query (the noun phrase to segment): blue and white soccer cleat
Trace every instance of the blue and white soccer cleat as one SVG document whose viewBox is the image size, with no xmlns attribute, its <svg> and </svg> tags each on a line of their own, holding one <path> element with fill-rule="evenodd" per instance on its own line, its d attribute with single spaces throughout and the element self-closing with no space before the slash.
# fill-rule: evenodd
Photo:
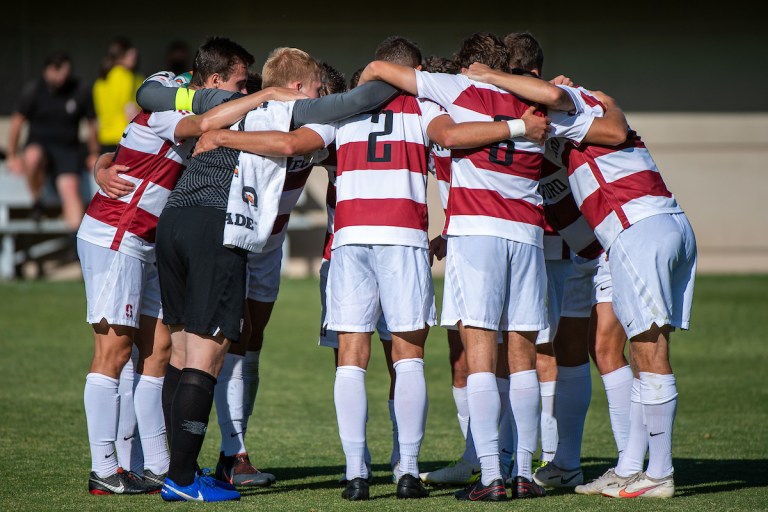
<svg viewBox="0 0 768 512">
<path fill-rule="evenodd" d="M 196 475 L 193 483 L 188 486 L 181 486 L 172 481 L 169 477 L 165 479 L 161 492 L 162 498 L 166 501 L 185 501 L 214 502 L 236 500 L 240 500 L 240 495 L 237 491 L 225 489 L 215 483 L 213 478 L 208 476 Z"/>
</svg>

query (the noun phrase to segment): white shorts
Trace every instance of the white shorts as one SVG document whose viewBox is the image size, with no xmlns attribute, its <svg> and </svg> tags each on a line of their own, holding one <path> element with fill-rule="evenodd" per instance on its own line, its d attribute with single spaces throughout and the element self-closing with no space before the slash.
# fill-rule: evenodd
<svg viewBox="0 0 768 512">
<path fill-rule="evenodd" d="M 593 284 L 593 293 L 592 304 L 593 306 L 599 303 L 612 302 L 613 298 L 613 286 L 611 277 L 610 266 L 607 257 L 607 253 L 602 253 L 598 259 L 598 265 Z"/>
<path fill-rule="evenodd" d="M 536 341 L 536 345 L 550 343 L 554 340 L 561 313 L 563 302 L 564 287 L 567 278 L 574 274 L 573 263 L 569 260 L 545 260 L 546 273 L 547 277 L 547 296 L 546 300 L 548 327 L 539 332 Z"/>
<path fill-rule="evenodd" d="M 345 245 L 333 250 L 327 285 L 327 313 L 325 321 L 327 329 L 345 332 L 373 332 L 383 313 L 390 332 L 408 332 L 422 329 L 427 325 L 434 325 L 436 317 L 432 277 L 427 248 L 389 245 Z"/>
<path fill-rule="evenodd" d="M 450 326 L 462 321 L 464 325 L 493 330 L 510 331 L 539 331 L 547 328 L 546 295 L 546 274 L 543 251 L 540 247 L 491 236 L 456 236 L 448 238 L 444 298 L 441 325 Z"/>
<path fill-rule="evenodd" d="M 265 253 L 248 252 L 247 275 L 247 299 L 263 302 L 276 302 L 279 289 L 281 273 L 282 253 L 282 246 L 277 248 Z"/>
<path fill-rule="evenodd" d="M 641 220 L 620 233 L 610 248 L 609 261 L 613 285 L 613 307 L 616 315 L 623 325 L 629 339 L 648 330 L 654 325 L 661 326 L 667 325 L 684 329 L 689 329 L 691 305 L 693 296 L 697 257 L 695 236 L 686 216 L 681 214 L 660 214 Z"/>
<path fill-rule="evenodd" d="M 323 327 L 326 314 L 327 278 L 331 261 L 323 259 L 320 268 L 320 287 L 321 309 L 321 325 L 318 345 L 338 349 L 338 332 Z M 391 334 L 387 328 L 386 321 L 382 313 L 377 323 L 376 329 L 382 342 L 388 342 L 392 339 Z"/>
<path fill-rule="evenodd" d="M 86 291 L 87 309 L 87 323 L 98 324 L 104 319 L 111 325 L 121 325 L 138 328 L 140 314 L 156 318 L 162 318 L 160 291 L 157 269 L 154 263 L 149 263 L 128 255 L 78 239 L 77 244 Z"/>
</svg>

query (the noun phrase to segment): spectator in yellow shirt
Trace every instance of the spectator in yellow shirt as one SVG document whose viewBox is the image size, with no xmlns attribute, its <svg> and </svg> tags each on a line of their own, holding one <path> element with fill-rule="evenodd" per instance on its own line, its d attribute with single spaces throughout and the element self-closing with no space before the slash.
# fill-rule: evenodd
<svg viewBox="0 0 768 512">
<path fill-rule="evenodd" d="M 121 138 L 123 132 L 127 125 L 140 110 L 135 101 L 135 94 L 142 81 L 142 77 L 135 73 L 138 57 L 138 51 L 126 37 L 117 37 L 109 44 L 102 66 L 100 76 L 96 81 L 93 87 L 93 101 L 99 125 L 98 130 L 98 139 L 101 146 L 102 153 L 114 151 Z"/>
</svg>

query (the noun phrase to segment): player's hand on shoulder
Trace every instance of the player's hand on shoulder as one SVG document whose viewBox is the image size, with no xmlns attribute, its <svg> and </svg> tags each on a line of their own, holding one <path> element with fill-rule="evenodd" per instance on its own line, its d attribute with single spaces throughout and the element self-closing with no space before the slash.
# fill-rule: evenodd
<svg viewBox="0 0 768 512">
<path fill-rule="evenodd" d="M 128 166 L 116 164 L 107 167 L 97 168 L 94 173 L 94 179 L 104 193 L 112 199 L 117 199 L 129 194 L 134 190 L 135 186 L 132 182 L 119 177 L 119 173 L 131 170 Z"/>
<path fill-rule="evenodd" d="M 557 86 L 558 85 L 562 85 L 570 87 L 574 87 L 575 85 L 573 81 L 568 77 L 563 75 L 560 75 L 550 80 L 550 83 Z"/>
<path fill-rule="evenodd" d="M 472 64 L 471 63 L 470 67 L 462 71 L 462 74 L 473 80 L 484 82 L 488 82 L 494 71 L 493 69 L 486 65 L 478 62 L 476 62 Z"/>
<path fill-rule="evenodd" d="M 201 153 L 209 151 L 216 149 L 220 147 L 217 141 L 217 132 L 220 130 L 212 130 L 202 134 L 198 139 L 195 145 L 194 149 L 193 156 L 197 156 Z"/>
<path fill-rule="evenodd" d="M 544 116 L 536 115 L 536 106 L 530 106 L 521 118 L 525 122 L 526 132 L 524 137 L 529 140 L 538 144 L 543 144 L 547 140 L 550 129 L 550 118 Z"/>
</svg>

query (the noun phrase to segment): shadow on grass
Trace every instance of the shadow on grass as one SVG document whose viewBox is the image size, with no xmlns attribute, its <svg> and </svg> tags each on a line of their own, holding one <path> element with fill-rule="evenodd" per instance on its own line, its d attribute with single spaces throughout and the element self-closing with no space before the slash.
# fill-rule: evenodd
<svg viewBox="0 0 768 512">
<path fill-rule="evenodd" d="M 690 496 L 725 492 L 753 488 L 768 487 L 768 459 L 708 459 L 674 458 L 676 496 Z M 600 476 L 603 472 L 615 464 L 615 460 L 603 458 L 584 458 L 581 463 L 584 470 L 585 481 L 589 481 Z M 564 494 L 571 491 L 565 490 L 553 490 L 547 494 Z"/>
<path fill-rule="evenodd" d="M 768 487 L 768 459 L 706 459 L 674 458 L 676 496 L 689 496 L 709 494 L 753 488 Z M 338 482 L 345 468 L 340 464 L 330 466 L 320 466 L 269 468 L 278 478 L 278 483 L 271 488 L 247 490 L 242 489 L 244 495 L 270 494 L 306 490 L 338 489 L 340 493 L 343 488 Z M 616 464 L 614 459 L 588 457 L 581 460 L 586 482 L 599 476 L 606 470 Z M 374 495 L 372 499 L 391 498 L 394 494 L 394 485 L 391 478 L 391 470 L 389 464 L 374 464 L 373 468 L 374 474 L 373 485 L 392 485 L 392 492 L 384 495 Z M 420 470 L 431 471 L 443 467 L 451 461 L 425 461 L 420 464 Z M 453 493 L 453 487 L 432 487 L 431 496 L 449 495 Z M 548 491 L 548 495 L 563 495 L 572 493 L 571 489 L 553 489 Z"/>
</svg>

